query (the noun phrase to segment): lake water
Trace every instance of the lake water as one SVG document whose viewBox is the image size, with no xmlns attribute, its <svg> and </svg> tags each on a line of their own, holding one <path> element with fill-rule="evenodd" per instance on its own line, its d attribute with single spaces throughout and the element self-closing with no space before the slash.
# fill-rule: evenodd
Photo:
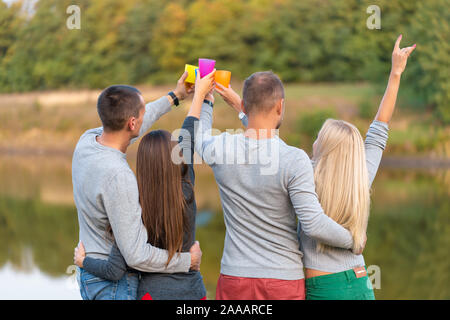
<svg viewBox="0 0 450 320">
<path fill-rule="evenodd" d="M 72 267 L 73 249 L 78 240 L 78 227 L 76 211 L 72 201 L 71 170 L 70 157 L 21 157 L 0 157 L 0 299 L 80 299 Z M 450 299 L 449 280 L 450 262 L 449 254 L 450 244 L 450 170 L 408 170 L 382 168 L 375 181 L 372 193 L 372 209 L 369 225 L 367 246 L 364 254 L 367 265 L 371 266 L 379 288 L 375 290 L 377 299 Z M 204 169 L 204 173 L 197 176 L 196 191 L 199 199 L 206 198 L 210 200 L 201 200 L 197 238 L 200 242 L 203 250 L 202 272 L 208 292 L 208 298 L 213 299 L 219 271 L 225 233 L 218 195 L 211 171 Z"/>
</svg>

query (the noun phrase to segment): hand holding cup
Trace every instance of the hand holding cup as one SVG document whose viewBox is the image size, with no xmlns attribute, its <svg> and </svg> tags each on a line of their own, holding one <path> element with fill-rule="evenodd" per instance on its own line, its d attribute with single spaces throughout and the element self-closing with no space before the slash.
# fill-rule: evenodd
<svg viewBox="0 0 450 320">
<path fill-rule="evenodd" d="M 193 85 L 189 84 L 185 82 L 189 75 L 188 72 L 185 71 L 182 76 L 181 76 L 177 82 L 177 85 L 175 90 L 173 90 L 174 93 L 180 101 L 183 100 L 190 94 L 194 91 Z"/>
<path fill-rule="evenodd" d="M 198 71 L 197 73 L 197 77 L 195 85 L 195 96 L 199 97 L 203 100 L 208 94 L 210 92 L 214 89 L 215 85 L 215 74 L 216 70 L 214 68 L 211 73 L 210 73 L 204 77 L 199 76 Z"/>
<path fill-rule="evenodd" d="M 242 101 L 240 96 L 232 89 L 231 85 L 228 85 L 228 87 L 226 87 L 221 84 L 217 82 L 216 83 L 216 92 L 218 92 L 227 104 L 237 111 L 237 112 L 241 112 L 242 110 Z"/>
</svg>

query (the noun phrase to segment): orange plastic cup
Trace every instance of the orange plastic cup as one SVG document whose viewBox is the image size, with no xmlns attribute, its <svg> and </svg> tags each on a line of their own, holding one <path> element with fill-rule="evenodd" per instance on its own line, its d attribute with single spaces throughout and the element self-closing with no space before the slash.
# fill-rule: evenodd
<svg viewBox="0 0 450 320">
<path fill-rule="evenodd" d="M 230 71 L 222 70 L 217 70 L 215 74 L 215 82 L 220 84 L 227 88 L 229 87 L 231 79 L 231 73 Z"/>
<path fill-rule="evenodd" d="M 195 84 L 196 76 L 196 72 L 195 72 L 198 67 L 193 65 L 186 64 L 185 68 L 186 69 L 184 70 L 188 72 L 188 76 L 186 80 L 184 81 L 187 83 Z"/>
</svg>

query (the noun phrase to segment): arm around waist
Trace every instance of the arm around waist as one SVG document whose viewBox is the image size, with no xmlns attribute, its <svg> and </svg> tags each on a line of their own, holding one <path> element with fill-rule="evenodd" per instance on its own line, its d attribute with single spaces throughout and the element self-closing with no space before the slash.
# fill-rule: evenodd
<svg viewBox="0 0 450 320">
<path fill-rule="evenodd" d="M 182 253 L 174 256 L 167 267 L 168 251 L 157 248 L 148 243 L 148 238 L 147 231 L 142 222 L 141 211 L 137 183 L 135 177 L 131 170 L 117 171 L 107 184 L 103 196 L 103 204 L 107 213 L 113 232 L 116 243 L 128 266 L 134 269 L 146 272 L 157 272 L 168 273 L 187 272 L 190 267 L 190 253 Z"/>
</svg>

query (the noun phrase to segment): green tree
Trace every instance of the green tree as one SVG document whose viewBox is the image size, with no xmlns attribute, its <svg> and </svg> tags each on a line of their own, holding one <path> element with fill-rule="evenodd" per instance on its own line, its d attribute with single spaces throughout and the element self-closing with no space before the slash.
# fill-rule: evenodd
<svg viewBox="0 0 450 320">
<path fill-rule="evenodd" d="M 2 59 L 6 54 L 8 50 L 17 39 L 17 30 L 20 26 L 22 20 L 19 15 L 20 6 L 18 4 L 14 4 L 9 8 L 4 2 L 0 2 L 0 59 Z"/>
<path fill-rule="evenodd" d="M 368 0 L 302 0 L 126 0 L 78 0 L 82 15 L 82 30 L 67 30 L 66 25 L 66 8 L 74 2 L 67 0 L 38 0 L 32 14 L 28 16 L 20 9 L 20 3 L 9 7 L 0 1 L 0 83 L 2 91 L 21 91 L 69 87 L 102 88 L 114 83 L 166 82 L 175 80 L 182 71 L 185 63 L 196 64 L 199 57 L 216 58 L 218 68 L 232 71 L 233 77 L 242 79 L 256 71 L 272 69 L 286 82 L 309 82 L 372 81 L 384 88 L 391 61 L 393 43 L 399 34 L 403 34 L 403 45 L 418 44 L 405 73 L 401 94 L 409 98 L 408 104 L 434 108 L 438 117 L 445 123 L 450 123 L 449 42 L 449 0 L 411 1 L 381 0 L 376 3 L 381 9 L 381 30 L 369 30 L 366 25 L 367 7 L 373 3 Z"/>
<path fill-rule="evenodd" d="M 411 29 L 411 33 L 412 37 L 417 44 L 417 51 L 410 66 L 411 70 L 407 75 L 407 80 L 409 84 L 414 90 L 415 96 L 423 97 L 426 102 L 431 105 L 436 107 L 437 115 L 442 122 L 450 125 L 450 28 L 449 24 L 450 18 L 450 0 L 430 0 L 425 2 L 419 2 L 418 7 L 412 20 Z"/>
<path fill-rule="evenodd" d="M 152 57 L 155 57 L 158 68 L 163 74 L 161 75 L 163 76 L 168 73 L 173 75 L 181 72 L 183 69 L 186 62 L 183 51 L 179 44 L 181 38 L 186 31 L 187 15 L 182 5 L 175 2 L 169 2 L 164 8 L 154 26 L 150 32 L 152 33 L 152 41 L 150 45 Z"/>
<path fill-rule="evenodd" d="M 158 45 L 153 39 L 154 32 L 152 32 L 153 28 L 157 23 L 167 1 L 155 0 L 145 0 L 136 2 L 135 6 L 131 7 L 127 14 L 125 23 L 119 27 L 118 43 L 120 44 L 118 51 L 117 63 L 121 64 L 124 71 L 120 71 L 124 78 L 124 83 L 141 83 L 151 81 L 160 68 L 151 48 L 154 45 Z"/>
</svg>

